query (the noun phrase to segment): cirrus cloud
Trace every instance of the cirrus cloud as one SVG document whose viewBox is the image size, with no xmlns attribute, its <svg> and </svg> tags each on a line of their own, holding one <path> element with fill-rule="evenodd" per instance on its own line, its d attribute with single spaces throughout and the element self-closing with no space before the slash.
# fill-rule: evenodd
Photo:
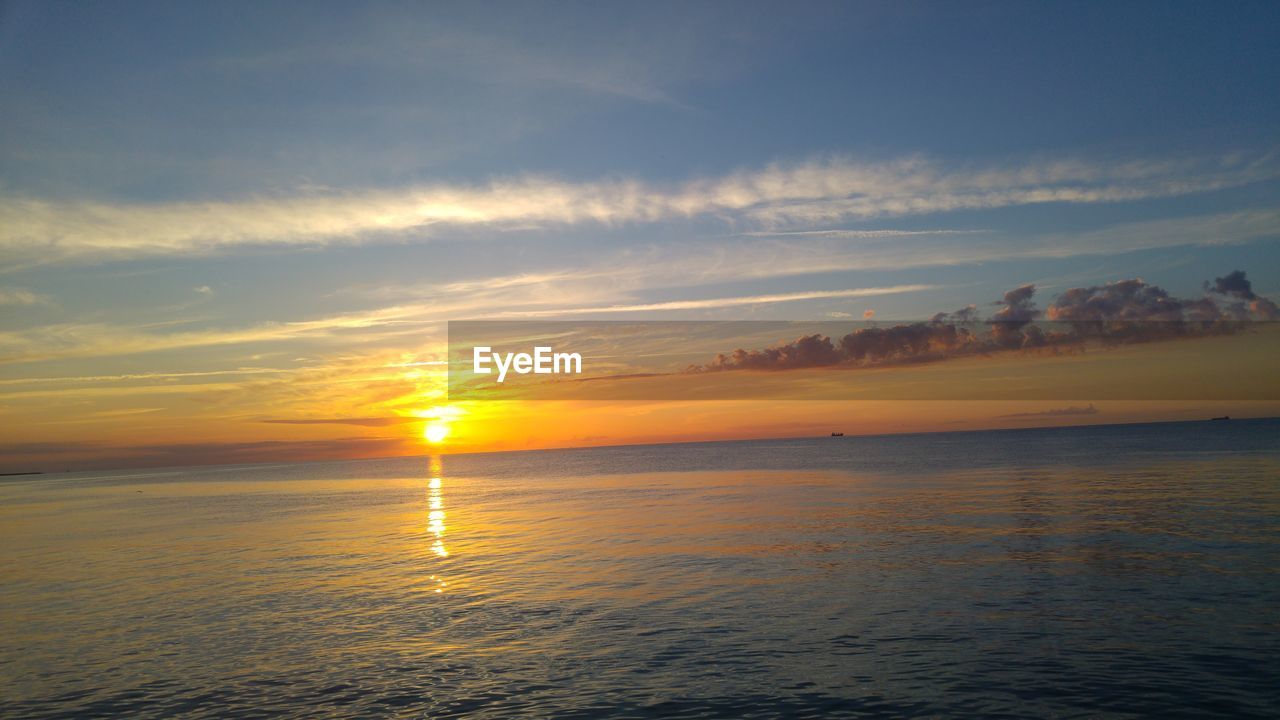
<svg viewBox="0 0 1280 720">
<path fill-rule="evenodd" d="M 812 226 L 842 221 L 1059 202 L 1080 203 L 1116 202 L 1203 192 L 1274 178 L 1278 173 L 1270 153 L 1247 162 L 1236 158 L 1178 161 L 1103 163 L 1069 160 L 1028 162 L 1021 165 L 954 168 L 917 156 L 872 164 L 841 157 L 784 164 L 672 185 L 624 179 L 576 183 L 537 175 L 498 179 L 479 185 L 444 185 L 199 202 L 115 203 L 12 197 L 0 199 L 0 252 L 43 262 L 74 257 L 128 257 L 147 254 L 211 252 L 239 246 L 356 244 L 414 233 L 416 238 L 430 237 L 432 226 L 481 226 L 501 230 L 585 224 L 612 225 L 710 217 L 766 229 Z"/>
</svg>

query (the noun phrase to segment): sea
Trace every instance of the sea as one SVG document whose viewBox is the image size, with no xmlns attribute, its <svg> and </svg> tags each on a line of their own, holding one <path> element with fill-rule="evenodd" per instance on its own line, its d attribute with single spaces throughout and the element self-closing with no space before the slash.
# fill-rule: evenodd
<svg viewBox="0 0 1280 720">
<path fill-rule="evenodd" d="M 13 477 L 0 481 L 0 716 L 19 718 L 147 718 L 404 717 L 409 718 L 1280 717 L 1280 419 L 700 443 L 292 464 L 191 467 Z"/>
</svg>

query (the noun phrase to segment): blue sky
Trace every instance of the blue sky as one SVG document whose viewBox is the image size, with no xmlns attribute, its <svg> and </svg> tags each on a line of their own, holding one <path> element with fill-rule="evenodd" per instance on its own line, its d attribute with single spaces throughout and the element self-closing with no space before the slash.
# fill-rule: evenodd
<svg viewBox="0 0 1280 720">
<path fill-rule="evenodd" d="M 309 184 L 337 187 L 397 186 L 434 180 L 477 181 L 515 172 L 550 172 L 575 180 L 614 174 L 676 181 L 835 151 L 881 160 L 915 152 L 960 161 L 1040 154 L 1140 157 L 1264 147 L 1273 142 L 1280 111 L 1274 87 L 1280 58 L 1269 33 L 1279 14 L 1272 3 L 1234 3 L 1228 10 L 1207 3 L 941 4 L 565 4 L 467 5 L 218 3 L 175 8 L 170 4 L 8 3 L 2 33 L 5 183 L 12 191 L 148 200 L 290 191 Z"/>
<path fill-rule="evenodd" d="M 0 374 L 16 397 L 0 398 L 0 411 L 17 417 L 36 401 L 107 412 L 152 408 L 155 399 L 121 390 L 137 373 L 221 378 L 264 368 L 286 385 L 298 373 L 440 354 L 444 320 L 515 312 L 610 317 L 815 319 L 875 312 L 879 319 L 917 319 L 975 302 L 985 308 L 1011 286 L 1035 282 L 1045 300 L 1068 288 L 1140 276 L 1183 297 L 1200 294 L 1202 282 L 1242 268 L 1262 295 L 1280 294 L 1280 52 L 1277 3 L 341 3 L 8 3 L 0 9 Z M 49 396 L 43 388 L 54 377 L 73 378 L 116 405 Z"/>
</svg>

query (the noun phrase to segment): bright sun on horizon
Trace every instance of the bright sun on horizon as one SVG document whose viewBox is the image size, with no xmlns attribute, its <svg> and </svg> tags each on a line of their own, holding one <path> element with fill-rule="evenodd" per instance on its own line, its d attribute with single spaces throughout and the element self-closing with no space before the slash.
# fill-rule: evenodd
<svg viewBox="0 0 1280 720">
<path fill-rule="evenodd" d="M 448 425 L 444 422 L 435 420 L 427 423 L 424 430 L 424 436 L 427 441 L 432 444 L 439 444 L 448 437 L 449 431 Z"/>
</svg>

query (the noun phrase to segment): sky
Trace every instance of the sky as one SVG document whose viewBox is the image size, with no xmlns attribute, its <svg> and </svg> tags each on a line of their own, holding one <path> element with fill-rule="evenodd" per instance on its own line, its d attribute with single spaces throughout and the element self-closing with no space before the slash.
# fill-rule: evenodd
<svg viewBox="0 0 1280 720">
<path fill-rule="evenodd" d="M 1042 310 L 1072 290 L 1139 278 L 1181 299 L 1204 297 L 1206 283 L 1240 269 L 1260 297 L 1280 297 L 1280 53 L 1277 3 L 467 3 L 145 3 L 0 2 L 0 457 L 3 470 L 373 456 L 422 452 L 424 425 L 449 424 L 452 451 L 805 434 L 839 423 L 853 433 L 1196 417 L 1211 411 L 1274 414 L 1274 405 L 966 402 L 940 406 L 666 404 L 452 408 L 440 396 L 447 321 L 484 318 L 918 321 L 974 303 L 988 317 L 1008 290 L 1033 284 Z"/>
</svg>

